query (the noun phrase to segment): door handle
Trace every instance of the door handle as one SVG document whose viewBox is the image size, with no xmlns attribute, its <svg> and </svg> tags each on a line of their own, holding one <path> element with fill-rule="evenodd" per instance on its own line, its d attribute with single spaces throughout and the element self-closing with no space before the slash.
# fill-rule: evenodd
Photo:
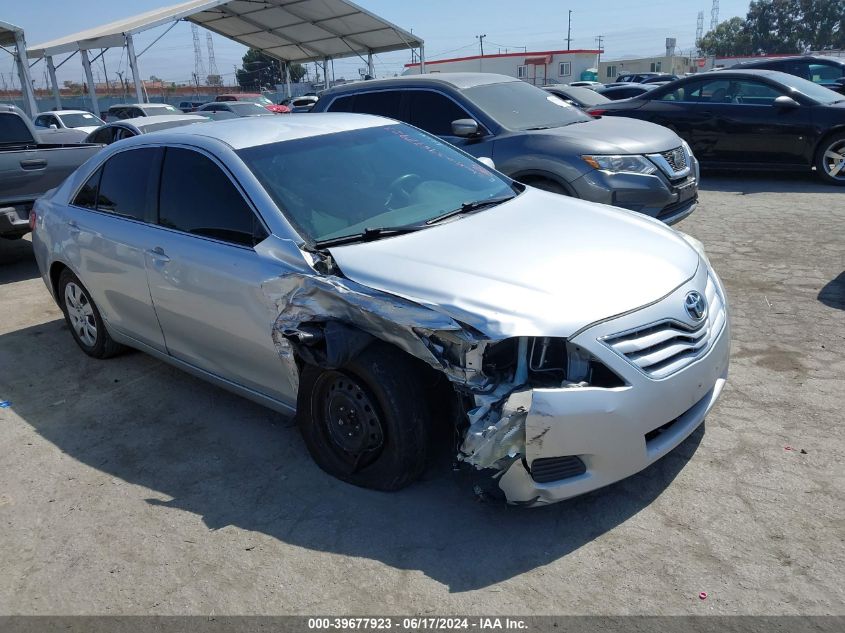
<svg viewBox="0 0 845 633">
<path fill-rule="evenodd" d="M 37 170 L 46 168 L 48 163 L 47 159 L 29 159 L 20 161 L 20 166 L 25 170 Z"/>
<path fill-rule="evenodd" d="M 154 262 L 159 263 L 166 263 L 170 261 L 169 255 L 167 256 L 162 247 L 157 247 L 147 250 L 146 252 L 151 258 Z"/>
<path fill-rule="evenodd" d="M 67 224 L 70 235 L 75 237 L 79 235 L 80 231 L 79 227 L 76 221 L 71 220 Z"/>
</svg>

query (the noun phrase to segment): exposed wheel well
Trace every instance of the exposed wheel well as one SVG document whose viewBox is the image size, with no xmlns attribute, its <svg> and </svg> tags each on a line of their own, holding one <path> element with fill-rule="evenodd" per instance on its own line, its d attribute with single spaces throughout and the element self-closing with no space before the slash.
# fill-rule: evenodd
<svg viewBox="0 0 845 633">
<path fill-rule="evenodd" d="M 58 284 L 60 275 L 64 269 L 69 268 L 61 262 L 54 262 L 51 266 L 49 273 L 49 277 L 53 294 L 57 302 L 59 302 L 58 291 Z"/>
</svg>

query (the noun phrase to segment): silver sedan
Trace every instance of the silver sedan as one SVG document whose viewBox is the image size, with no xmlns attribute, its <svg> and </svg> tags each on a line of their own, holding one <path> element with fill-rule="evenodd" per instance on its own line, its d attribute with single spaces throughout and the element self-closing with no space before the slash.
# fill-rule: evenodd
<svg viewBox="0 0 845 633">
<path fill-rule="evenodd" d="M 304 117 L 243 118 L 184 127 L 125 140 L 106 148 L 35 205 L 33 245 L 44 282 L 64 312 L 75 342 L 89 356 L 106 359 L 127 347 L 137 348 L 230 390 L 297 418 L 309 451 L 322 469 L 350 483 L 385 490 L 399 489 L 418 478 L 426 466 L 435 425 L 451 425 L 456 457 L 467 467 L 487 472 L 511 503 L 538 505 L 572 497 L 634 474 L 673 449 L 699 425 L 722 391 L 728 371 L 729 323 L 724 289 L 697 241 L 633 212 L 559 196 L 513 182 L 484 163 L 418 129 L 379 117 L 347 114 L 312 115 Z"/>
</svg>

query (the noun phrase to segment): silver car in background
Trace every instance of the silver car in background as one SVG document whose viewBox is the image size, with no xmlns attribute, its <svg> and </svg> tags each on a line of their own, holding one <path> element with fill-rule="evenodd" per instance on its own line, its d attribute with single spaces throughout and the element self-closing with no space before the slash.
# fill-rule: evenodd
<svg viewBox="0 0 845 633">
<path fill-rule="evenodd" d="M 45 284 L 65 314 L 76 344 L 88 355 L 103 359 L 131 346 L 297 419 L 308 449 L 320 468 L 349 483 L 391 491 L 415 481 L 425 469 L 436 425 L 449 424 L 456 442 L 451 448 L 462 463 L 491 475 L 510 503 L 539 506 L 602 487 L 641 470 L 674 448 L 697 428 L 721 393 L 728 371 L 729 323 L 724 289 L 697 241 L 636 213 L 563 197 L 517 183 L 454 147 L 413 127 L 371 115 L 315 115 L 211 122 L 128 139 L 103 150 L 35 206 L 33 247 Z"/>
</svg>

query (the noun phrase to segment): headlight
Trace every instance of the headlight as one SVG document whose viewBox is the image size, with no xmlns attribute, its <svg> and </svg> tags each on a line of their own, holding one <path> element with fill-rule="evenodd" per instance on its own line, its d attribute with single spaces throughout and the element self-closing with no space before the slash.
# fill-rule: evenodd
<svg viewBox="0 0 845 633">
<path fill-rule="evenodd" d="M 644 157 L 637 155 L 584 155 L 580 158 L 592 167 L 596 169 L 612 172 L 624 172 L 642 174 L 651 174 L 657 172 L 657 167 Z"/>
<path fill-rule="evenodd" d="M 687 234 L 680 231 L 676 232 L 695 250 L 705 262 L 708 266 L 712 268 L 708 257 L 706 253 L 703 245 L 700 241 L 693 237 Z"/>
</svg>

